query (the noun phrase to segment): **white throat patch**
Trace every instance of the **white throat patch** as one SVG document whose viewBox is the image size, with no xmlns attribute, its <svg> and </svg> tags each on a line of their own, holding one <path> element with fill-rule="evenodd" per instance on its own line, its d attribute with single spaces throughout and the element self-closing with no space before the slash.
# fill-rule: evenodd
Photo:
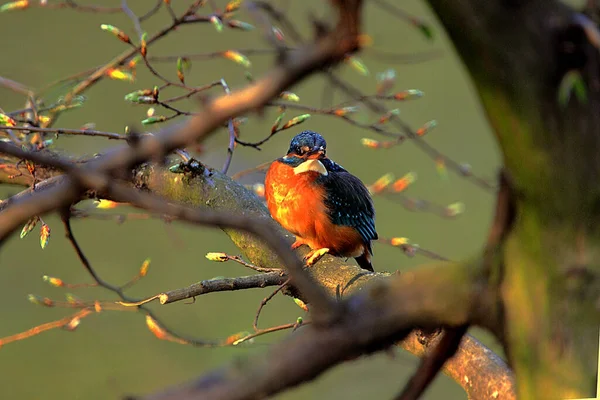
<svg viewBox="0 0 600 400">
<path fill-rule="evenodd" d="M 324 165 L 317 159 L 311 159 L 306 161 L 294 168 L 294 174 L 298 174 L 311 171 L 314 171 L 326 176 L 328 175 L 328 172 Z"/>
</svg>

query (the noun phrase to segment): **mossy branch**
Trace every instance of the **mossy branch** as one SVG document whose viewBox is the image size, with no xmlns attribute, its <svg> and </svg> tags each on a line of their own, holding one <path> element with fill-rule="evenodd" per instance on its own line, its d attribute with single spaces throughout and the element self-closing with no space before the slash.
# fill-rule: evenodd
<svg viewBox="0 0 600 400">
<path fill-rule="evenodd" d="M 198 163 L 196 169 L 182 174 L 171 172 L 167 166 L 145 164 L 136 169 L 131 178 L 132 185 L 162 196 L 170 201 L 182 203 L 219 212 L 223 211 L 255 218 L 269 218 L 269 214 L 263 202 L 252 192 L 219 171 Z M 480 398 L 481 389 L 464 380 L 466 370 L 460 367 L 479 363 L 481 374 L 476 379 L 487 382 L 486 390 L 497 391 L 510 398 L 513 392 L 507 388 L 512 379 L 512 374 L 499 357 L 488 357 L 492 352 L 472 337 L 467 336 L 469 347 L 461 346 L 444 371 L 465 389 L 470 398 Z M 454 299 L 458 302 L 452 305 L 447 301 L 436 301 L 429 299 L 424 303 L 435 308 L 438 303 L 444 308 L 437 311 L 438 326 L 444 321 L 458 324 L 466 318 L 465 306 L 473 302 L 467 301 L 458 307 L 464 296 L 471 296 L 469 291 L 457 297 L 457 290 L 462 287 L 465 291 L 469 290 L 471 279 L 459 272 L 465 270 L 453 268 L 449 265 L 442 265 L 439 272 L 431 269 L 427 277 L 414 278 L 412 273 L 402 275 L 402 282 L 422 282 L 436 297 Z M 332 295 L 345 298 L 355 293 L 359 295 L 368 284 L 389 286 L 390 273 L 369 273 L 338 258 L 326 256 L 308 271 Z M 274 251 L 262 240 L 251 234 L 236 229 L 224 228 L 225 232 L 255 266 L 269 268 L 282 268 L 281 262 Z M 418 355 L 422 355 L 431 344 L 419 342 L 416 335 L 407 328 L 400 336 L 406 339 L 398 343 L 402 347 Z M 36 170 L 52 178 L 41 185 L 51 185 L 61 180 L 60 171 L 37 164 Z M 294 238 L 279 226 L 274 224 L 274 234 L 286 237 L 290 244 Z M 0 170 L 0 182 L 14 182 L 8 170 Z M 4 162 L 13 165 L 18 162 L 17 158 L 4 155 Z M 25 180 L 18 182 L 27 187 L 32 182 Z M 302 255 L 308 250 L 302 247 L 297 252 Z M 446 286 L 442 281 L 450 278 L 449 273 L 453 277 Z M 279 284 L 281 279 L 274 279 L 270 284 Z M 422 318 L 426 318 L 427 309 L 423 308 Z M 407 321 L 407 327 L 425 326 L 428 324 L 414 326 Z M 424 302 L 425 296 L 414 294 Z M 408 297 L 412 292 L 401 289 Z M 426 275 L 425 269 L 416 276 Z M 259 279 L 257 285 L 265 285 L 263 281 Z M 442 288 L 447 288 L 447 294 L 443 294 Z M 434 280 L 438 286 L 433 290 Z M 420 305 L 410 305 L 417 309 Z M 463 309 L 463 314 L 456 313 Z M 455 319 L 447 319 L 454 315 Z"/>
</svg>

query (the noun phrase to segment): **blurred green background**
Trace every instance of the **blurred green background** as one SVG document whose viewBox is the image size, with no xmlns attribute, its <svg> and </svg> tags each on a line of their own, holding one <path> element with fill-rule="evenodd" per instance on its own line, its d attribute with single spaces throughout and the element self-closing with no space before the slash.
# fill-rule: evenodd
<svg viewBox="0 0 600 400">
<path fill-rule="evenodd" d="M 128 393 L 146 393 L 191 379 L 242 355 L 266 351 L 270 342 L 280 340 L 286 333 L 258 338 L 253 346 L 234 348 L 195 348 L 158 340 L 147 330 L 142 313 L 107 312 L 85 318 L 75 333 L 57 329 L 0 349 L 0 399 L 114 399 Z M 376 74 L 392 67 L 397 72 L 396 90 L 421 89 L 426 94 L 421 100 L 389 105 L 401 108 L 401 117 L 415 129 L 434 118 L 439 126 L 425 137 L 426 141 L 456 161 L 469 163 L 476 174 L 493 180 L 500 164 L 500 155 L 468 76 L 438 22 L 422 0 L 401 1 L 401 8 L 433 25 L 434 40 L 427 40 L 417 29 L 366 2 L 364 31 L 373 37 L 373 50 L 366 49 L 360 57 L 372 73 L 364 77 L 345 64 L 336 71 L 367 94 L 375 92 Z M 494 196 L 451 172 L 445 181 L 437 174 L 434 161 L 409 142 L 387 150 L 368 150 L 359 143 L 362 137 L 381 139 L 375 133 L 362 130 L 330 116 L 315 116 L 301 126 L 279 134 L 263 146 L 263 151 L 237 147 L 230 174 L 284 155 L 291 137 L 304 128 L 321 132 L 328 142 L 328 155 L 369 184 L 389 171 L 400 177 L 411 170 L 419 177 L 406 194 L 444 205 L 461 201 L 467 206 L 464 215 L 452 220 L 426 213 L 408 211 L 392 199 L 376 197 L 377 228 L 381 237 L 401 236 L 454 260 L 479 251 L 491 220 Z M 251 273 L 234 264 L 211 263 L 203 257 L 208 251 L 238 252 L 221 231 L 147 220 L 118 223 L 87 219 L 73 221 L 73 228 L 93 266 L 104 279 L 119 284 L 134 276 L 145 258 L 152 258 L 149 274 L 129 291 L 133 296 L 146 296 L 216 276 L 236 276 Z M 64 77 L 105 63 L 127 46 L 99 28 L 101 22 L 118 26 L 134 37 L 132 22 L 123 14 L 99 14 L 34 8 L 0 15 L 3 56 L 0 65 L 0 75 L 36 88 Z M 62 226 L 57 216 L 46 217 L 53 232 L 48 247 L 43 251 L 34 232 L 22 240 L 14 235 L 0 251 L 0 337 L 70 314 L 70 310 L 40 307 L 27 302 L 29 292 L 61 300 L 68 291 L 86 299 L 114 299 L 111 294 L 99 289 L 65 289 L 51 287 L 40 279 L 45 274 L 71 282 L 91 282 L 65 238 Z M 394 358 L 381 353 L 336 367 L 311 383 L 275 397 L 281 399 L 338 399 L 389 398 L 399 390 L 418 365 L 417 358 L 398 350 Z M 171 328 L 186 335 L 214 339 L 251 329 L 256 307 L 272 289 L 241 291 L 200 296 L 193 305 L 182 302 L 166 306 L 151 306 Z M 122 97 L 135 89 L 151 87 L 159 82 L 140 66 L 136 83 L 104 80 L 85 93 L 87 100 L 84 108 L 63 115 L 55 127 L 76 128 L 93 121 L 98 130 L 123 132 L 126 125 L 140 127 L 148 106 L 130 105 Z M 267 48 L 259 30 L 248 32 L 226 29 L 220 34 L 208 23 L 182 27 L 149 49 L 149 55 L 169 55 L 233 49 Z M 185 82 L 197 86 L 223 77 L 233 89 L 246 83 L 243 67 L 220 58 L 194 62 Z M 306 106 L 323 107 L 323 99 L 331 95 L 334 103 L 348 99 L 338 92 L 331 93 L 323 78 L 315 75 L 292 89 Z M 407 270 L 429 260 L 419 256 L 408 258 L 400 250 L 375 243 L 375 270 Z M 261 318 L 262 327 L 289 322 L 304 314 L 290 298 L 279 295 L 269 304 Z M 309 15 L 330 16 L 322 1 L 291 2 L 288 14 L 306 36 L 310 33 Z M 118 144 L 104 139 L 60 137 L 55 146 L 77 155 L 92 154 Z M 244 141 L 264 138 L 277 114 L 275 109 L 267 109 L 264 116 L 250 115 L 249 122 L 241 127 Z M 202 161 L 220 168 L 226 155 L 227 132 L 222 130 L 206 143 Z M 445 376 L 438 377 L 424 398 L 466 399 L 461 388 Z M 24 97 L 0 87 L 0 107 L 7 111 L 23 108 Z M 260 77 L 273 63 L 271 56 L 251 56 L 253 76 Z M 170 23 L 165 8 L 143 26 L 150 34 Z M 175 63 L 155 64 L 163 74 L 176 81 Z M 128 1 L 138 15 L 150 8 L 154 1 Z M 423 52 L 438 51 L 438 57 L 422 62 L 408 62 Z M 471 331 L 498 352 L 497 344 L 480 331 Z M 0 187 L 2 199 L 19 191 L 20 187 Z M 264 176 L 255 173 L 243 181 L 247 183 L 260 182 Z M 51 102 L 64 93 L 65 88 L 52 92 L 47 98 Z M 396 59 L 381 57 L 382 52 L 407 55 Z M 189 1 L 175 1 L 174 9 L 180 12 Z M 101 2 L 106 6 L 119 6 L 119 0 Z M 357 118 L 372 122 L 375 117 L 358 114 Z M 253 22 L 243 11 L 236 18 Z M 289 110 L 285 116 L 291 117 L 303 113 Z M 184 105 L 192 111 L 194 102 Z"/>
</svg>

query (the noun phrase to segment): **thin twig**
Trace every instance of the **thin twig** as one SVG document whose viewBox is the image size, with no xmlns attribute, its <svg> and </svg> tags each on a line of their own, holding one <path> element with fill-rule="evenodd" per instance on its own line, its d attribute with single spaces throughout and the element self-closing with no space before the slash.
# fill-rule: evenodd
<svg viewBox="0 0 600 400">
<path fill-rule="evenodd" d="M 464 176 L 461 165 L 443 154 L 423 140 L 405 123 L 395 115 L 390 115 L 390 121 L 394 123 L 410 138 L 415 142 L 415 144 L 434 160 L 443 160 L 450 169 Z M 375 112 L 382 114 L 387 112 L 386 108 L 371 99 L 365 98 L 360 91 L 330 72 L 325 74 L 334 85 L 341 89 L 352 97 L 357 99 Z M 464 177 L 488 192 L 494 192 L 496 188 L 486 180 L 473 174 Z"/>
<path fill-rule="evenodd" d="M 88 272 L 99 286 L 103 287 L 113 292 L 119 296 L 123 302 L 135 302 L 139 300 L 126 296 L 121 288 L 113 285 L 103 280 L 96 272 L 91 265 L 84 253 L 75 237 L 71 228 L 69 212 L 65 210 L 61 216 L 66 232 L 67 239 L 69 240 L 80 260 Z M 138 308 L 155 321 L 162 326 L 165 331 L 169 333 L 169 335 L 179 340 L 184 341 L 195 346 L 204 346 L 213 347 L 218 345 L 218 343 L 195 339 L 185 338 L 163 327 L 164 326 L 153 313 L 142 305 L 139 305 Z"/>
<path fill-rule="evenodd" d="M 257 310 L 253 323 L 253 328 L 258 332 L 259 330 L 258 325 L 258 321 L 262 310 L 267 303 L 290 282 L 289 278 L 275 290 L 268 296 L 261 300 L 261 302 L 258 309 Z"/>
<path fill-rule="evenodd" d="M 10 343 L 26 339 L 44 332 L 50 330 L 66 326 L 70 324 L 74 321 L 78 321 L 95 312 L 93 307 L 87 307 L 69 316 L 50 322 L 36 326 L 26 331 L 0 338 L 0 347 Z"/>
<path fill-rule="evenodd" d="M 8 126 L 0 126 L 0 130 L 11 130 L 24 131 L 46 133 L 53 133 L 59 135 L 74 135 L 81 136 L 102 137 L 115 140 L 127 140 L 126 136 L 115 133 L 92 130 L 82 129 L 49 128 L 26 127 Z"/>
<path fill-rule="evenodd" d="M 159 294 L 159 299 L 161 304 L 167 304 L 191 298 L 205 294 L 214 292 L 242 290 L 253 288 L 262 288 L 270 286 L 280 285 L 287 280 L 287 277 L 275 272 L 272 272 L 255 275 L 238 277 L 234 278 L 225 278 L 209 280 L 205 280 L 191 285 L 187 287 L 168 291 Z"/>
</svg>

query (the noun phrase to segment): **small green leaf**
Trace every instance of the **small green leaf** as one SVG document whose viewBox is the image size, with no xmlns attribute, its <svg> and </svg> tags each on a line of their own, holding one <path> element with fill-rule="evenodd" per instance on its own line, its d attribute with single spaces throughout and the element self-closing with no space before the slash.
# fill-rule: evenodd
<svg viewBox="0 0 600 400">
<path fill-rule="evenodd" d="M 577 98 L 582 104 L 587 102 L 587 91 L 585 83 L 579 71 L 575 70 L 569 70 L 563 77 L 558 89 L 558 101 L 562 108 L 567 106 L 573 92 Z"/>
<path fill-rule="evenodd" d="M 433 29 L 430 25 L 425 23 L 421 21 L 417 23 L 417 25 L 418 29 L 422 32 L 427 39 L 432 40 L 433 38 Z"/>
<path fill-rule="evenodd" d="M 143 120 L 142 119 L 142 124 L 145 125 L 149 125 L 165 121 L 167 117 L 163 116 L 152 116 Z"/>
<path fill-rule="evenodd" d="M 210 17 L 210 21 L 218 33 L 223 31 L 223 24 L 221 20 L 218 16 L 214 15 Z"/>
</svg>

